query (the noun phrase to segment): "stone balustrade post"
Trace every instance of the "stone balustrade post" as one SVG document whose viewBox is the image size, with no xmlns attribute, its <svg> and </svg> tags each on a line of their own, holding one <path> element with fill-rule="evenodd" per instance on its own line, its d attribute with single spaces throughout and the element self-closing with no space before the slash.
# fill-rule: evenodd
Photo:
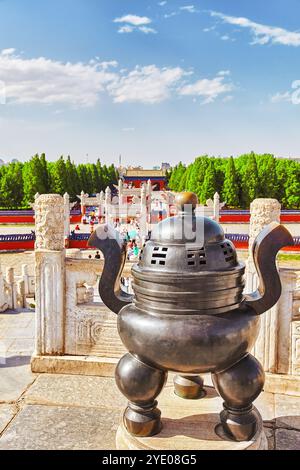
<svg viewBox="0 0 300 470">
<path fill-rule="evenodd" d="M 85 195 L 84 191 L 81 191 L 80 197 L 81 207 L 81 211 L 82 221 L 84 217 L 86 212 L 85 201 Z"/>
<path fill-rule="evenodd" d="M 266 226 L 275 221 L 280 223 L 281 204 L 275 199 L 265 199 L 261 198 L 255 200 L 251 203 L 250 210 L 251 215 L 250 220 L 249 256 L 248 256 L 246 272 L 246 288 L 245 292 L 249 293 L 255 291 L 258 286 L 258 279 L 252 255 L 252 248 L 254 241 L 257 236 Z M 264 367 L 265 371 L 273 373 L 277 371 L 278 330 L 278 302 L 274 307 L 264 314 L 261 319 L 261 327 L 259 336 L 254 349 L 254 354 Z"/>
<path fill-rule="evenodd" d="M 111 214 L 110 215 L 111 203 L 111 191 L 109 187 L 107 187 L 105 193 L 105 222 L 108 223 L 109 223 Z"/>
<path fill-rule="evenodd" d="M 152 184 L 150 178 L 147 183 L 147 189 L 146 193 L 147 201 L 147 231 L 149 231 L 151 227 L 152 222 L 151 217 L 152 196 Z"/>
<path fill-rule="evenodd" d="M 23 263 L 21 270 L 22 268 L 22 277 L 21 275 L 23 282 L 24 280 L 24 285 L 25 295 L 28 295 L 30 290 L 29 287 L 29 278 L 28 269 L 28 265 L 24 264 Z"/>
<path fill-rule="evenodd" d="M 2 313 L 6 311 L 9 307 L 8 303 L 7 302 L 7 295 L 5 289 L 5 281 L 1 268 L 1 264 L 0 266 L 0 313 Z"/>
<path fill-rule="evenodd" d="M 70 198 L 68 193 L 65 193 L 64 196 L 64 229 L 65 239 L 68 240 L 70 235 Z"/>
<path fill-rule="evenodd" d="M 41 195 L 36 202 L 36 223 L 35 227 L 36 235 L 35 258 L 36 292 L 36 355 L 61 355 L 64 351 L 64 309 L 65 287 L 65 265 L 64 224 L 65 215 L 64 200 L 60 195 L 52 194 L 47 195 Z"/>
<path fill-rule="evenodd" d="M 99 206 L 98 217 L 100 218 L 104 215 L 105 207 L 105 195 L 103 191 L 101 191 L 99 195 Z"/>
<path fill-rule="evenodd" d="M 7 286 L 6 288 L 8 300 L 9 308 L 13 309 L 17 308 L 17 296 L 16 285 L 15 281 L 14 268 L 10 267 L 6 269 L 6 282 Z"/>
<path fill-rule="evenodd" d="M 147 198 L 146 189 L 145 185 L 142 185 L 141 190 L 141 197 L 140 216 L 140 235 L 142 238 L 147 236 L 148 232 L 147 215 Z"/>
<path fill-rule="evenodd" d="M 16 291 L 17 295 L 16 294 L 17 300 L 17 307 L 20 308 L 24 308 L 26 304 L 26 303 L 25 284 L 23 280 L 19 280 L 17 283 Z"/>
<path fill-rule="evenodd" d="M 218 193 L 216 192 L 214 196 L 213 210 L 214 212 L 214 220 L 218 223 L 219 223 L 220 217 L 220 197 Z"/>
</svg>

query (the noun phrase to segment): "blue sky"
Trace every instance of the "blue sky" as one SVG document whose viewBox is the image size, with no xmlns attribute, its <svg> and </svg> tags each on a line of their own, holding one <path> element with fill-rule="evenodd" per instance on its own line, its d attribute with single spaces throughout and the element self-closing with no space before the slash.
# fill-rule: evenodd
<svg viewBox="0 0 300 470">
<path fill-rule="evenodd" d="M 233 0 L 28 0 L 0 0 L 0 157 L 24 159 L 37 152 L 45 152 L 50 160 L 62 154 L 70 154 L 76 162 L 93 161 L 99 156 L 104 163 L 117 163 L 121 153 L 124 164 L 136 164 L 151 167 L 165 161 L 173 164 L 179 161 L 190 162 L 199 154 L 232 155 L 250 151 L 269 152 L 282 156 L 300 156 L 299 128 L 300 122 L 300 2 L 296 0 L 282 0 L 241 2 Z"/>
</svg>

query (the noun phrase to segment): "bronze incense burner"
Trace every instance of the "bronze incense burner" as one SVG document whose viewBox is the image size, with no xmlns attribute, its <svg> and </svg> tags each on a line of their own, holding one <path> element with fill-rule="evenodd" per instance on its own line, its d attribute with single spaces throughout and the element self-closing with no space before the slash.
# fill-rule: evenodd
<svg viewBox="0 0 300 470">
<path fill-rule="evenodd" d="M 121 339 L 128 352 L 120 361 L 115 372 L 117 386 L 130 402 L 124 413 L 124 423 L 129 433 L 139 436 L 149 436 L 159 433 L 161 429 L 161 415 L 156 399 L 166 383 L 168 371 L 176 371 L 175 392 L 183 398 L 198 398 L 203 396 L 203 381 L 198 374 L 210 372 L 216 391 L 224 400 L 224 408 L 220 416 L 224 431 L 229 437 L 238 441 L 249 440 L 256 432 L 257 417 L 252 404 L 263 389 L 265 377 L 262 365 L 250 354 L 258 336 L 260 325 L 260 315 L 272 307 L 278 300 L 281 294 L 281 284 L 275 262 L 278 251 L 284 246 L 293 245 L 293 240 L 289 232 L 280 224 L 272 223 L 260 233 L 253 246 L 253 255 L 259 278 L 259 289 L 251 295 L 243 295 L 245 265 L 237 260 L 236 250 L 232 242 L 225 239 L 223 229 L 213 220 L 195 215 L 197 197 L 192 193 L 183 193 L 177 196 L 179 214 L 156 225 L 149 240 L 145 244 L 138 263 L 132 269 L 134 297 L 124 293 L 120 288 L 120 277 L 126 258 L 126 244 L 119 238 L 119 234 L 107 225 L 100 225 L 89 239 L 89 245 L 103 251 L 105 264 L 98 291 L 104 303 L 118 315 L 118 328 Z"/>
</svg>

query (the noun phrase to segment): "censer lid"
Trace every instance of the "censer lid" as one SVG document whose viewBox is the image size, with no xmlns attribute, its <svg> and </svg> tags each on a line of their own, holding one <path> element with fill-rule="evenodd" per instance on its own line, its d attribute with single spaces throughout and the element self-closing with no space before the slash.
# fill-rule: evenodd
<svg viewBox="0 0 300 470">
<path fill-rule="evenodd" d="M 211 219 L 207 217 L 195 215 L 195 210 L 197 206 L 198 200 L 197 196 L 193 193 L 189 192 L 185 192 L 177 195 L 175 200 L 179 212 L 177 216 L 168 218 L 156 225 L 153 230 L 151 236 L 151 240 L 158 243 L 175 245 L 188 244 L 196 244 L 202 247 L 207 244 L 221 242 L 224 238 L 224 232 L 221 226 Z"/>
<path fill-rule="evenodd" d="M 233 243 L 225 238 L 223 229 L 213 220 L 206 217 L 196 216 L 197 196 L 192 193 L 182 193 L 177 196 L 176 200 L 179 212 L 177 216 L 167 219 L 155 226 L 150 240 L 146 242 L 141 252 L 139 262 L 132 269 L 134 281 L 133 288 L 135 295 L 135 304 L 138 308 L 156 313 L 196 314 L 203 313 L 218 314 L 230 311 L 238 307 L 243 299 L 244 282 L 243 277 L 245 268 L 244 264 L 238 262 L 235 248 Z"/>
<path fill-rule="evenodd" d="M 226 239 L 222 227 L 209 217 L 196 216 L 195 211 L 197 204 L 197 196 L 192 193 L 182 193 L 177 196 L 176 200 L 179 212 L 177 216 L 166 219 L 155 226 L 149 241 L 147 241 L 141 252 L 138 264 L 132 271 L 137 275 L 148 274 L 155 272 L 162 275 L 194 275 L 208 273 L 213 276 L 221 272 L 237 271 L 241 274 L 244 270 L 244 265 L 238 262 L 234 244 Z"/>
</svg>

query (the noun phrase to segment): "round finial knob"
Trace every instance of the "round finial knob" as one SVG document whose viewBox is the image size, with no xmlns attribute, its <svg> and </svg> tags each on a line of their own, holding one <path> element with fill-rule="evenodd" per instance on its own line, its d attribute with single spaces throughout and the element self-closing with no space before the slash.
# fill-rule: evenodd
<svg viewBox="0 0 300 470">
<path fill-rule="evenodd" d="M 185 211 L 185 206 L 190 205 L 192 205 L 192 208 L 193 212 L 196 208 L 198 203 L 198 198 L 196 194 L 192 192 L 183 192 L 176 195 L 175 202 L 177 206 L 180 211 Z"/>
</svg>

